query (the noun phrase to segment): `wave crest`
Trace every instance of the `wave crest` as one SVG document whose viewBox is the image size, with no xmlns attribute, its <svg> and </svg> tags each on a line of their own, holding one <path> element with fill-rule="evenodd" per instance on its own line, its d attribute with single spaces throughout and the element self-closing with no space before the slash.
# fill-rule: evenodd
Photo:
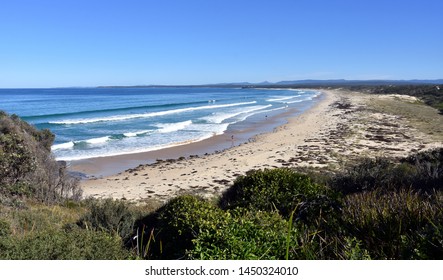
<svg viewBox="0 0 443 280">
<path fill-rule="evenodd" d="M 231 107 L 246 105 L 256 103 L 256 101 L 252 101 L 250 102 L 246 102 L 226 104 L 216 105 L 211 105 L 196 107 L 192 107 L 170 110 L 155 112 L 145 113 L 139 114 L 119 115 L 106 117 L 102 117 L 83 119 L 76 119 L 56 121 L 50 121 L 49 124 L 68 125 L 83 124 L 101 122 L 116 121 L 120 121 L 139 118 L 147 118 L 167 115 L 193 111 Z"/>
</svg>

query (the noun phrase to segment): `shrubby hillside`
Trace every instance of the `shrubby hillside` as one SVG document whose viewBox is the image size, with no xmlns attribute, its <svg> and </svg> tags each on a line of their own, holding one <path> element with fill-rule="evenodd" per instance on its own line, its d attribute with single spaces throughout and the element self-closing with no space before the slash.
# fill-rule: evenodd
<svg viewBox="0 0 443 280">
<path fill-rule="evenodd" d="M 139 244 L 145 258 L 233 259 L 437 259 L 443 258 L 443 148 L 420 153 L 397 162 L 392 162 L 386 159 L 367 160 L 338 174 L 325 176 L 311 171 L 311 177 L 289 169 L 255 170 L 236 180 L 231 188 L 226 191 L 217 203 L 206 201 L 194 196 L 184 196 L 173 199 L 164 206 L 141 221 L 140 233 L 143 228 L 145 243 Z"/>
<path fill-rule="evenodd" d="M 0 111 L 0 201 L 4 204 L 17 203 L 26 198 L 48 203 L 57 202 L 66 198 L 79 199 L 81 195 L 81 192 L 77 185 L 76 180 L 68 176 L 64 165 L 56 162 L 51 154 L 51 146 L 55 136 L 48 130 L 38 130 L 15 115 L 9 116 L 5 113 Z"/>
<path fill-rule="evenodd" d="M 64 164 L 56 162 L 51 154 L 51 146 L 55 136 L 48 130 L 38 130 L 14 115 L 10 116 L 0 111 L 0 259 L 122 259 L 129 258 L 129 251 L 125 249 L 119 236 L 99 230 L 84 230 L 78 226 L 70 226 L 79 220 L 89 209 L 88 202 L 80 202 L 81 192 L 77 180 L 69 176 Z"/>
</svg>

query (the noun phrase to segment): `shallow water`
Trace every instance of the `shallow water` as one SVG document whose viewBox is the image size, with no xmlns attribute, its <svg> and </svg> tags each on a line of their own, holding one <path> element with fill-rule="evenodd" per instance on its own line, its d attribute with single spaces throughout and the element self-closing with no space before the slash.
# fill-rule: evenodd
<svg viewBox="0 0 443 280">
<path fill-rule="evenodd" d="M 73 88 L 51 89 L 0 89 L 0 109 L 10 114 L 16 114 L 37 127 L 50 129 L 56 136 L 52 150 L 57 159 L 68 161 L 100 157 L 147 152 L 197 142 L 234 130 L 247 132 L 251 127 L 277 125 L 282 123 L 267 121 L 274 117 L 294 110 L 302 112 L 313 105 L 320 93 L 312 90 L 284 90 L 225 88 L 163 87 L 165 88 Z"/>
</svg>

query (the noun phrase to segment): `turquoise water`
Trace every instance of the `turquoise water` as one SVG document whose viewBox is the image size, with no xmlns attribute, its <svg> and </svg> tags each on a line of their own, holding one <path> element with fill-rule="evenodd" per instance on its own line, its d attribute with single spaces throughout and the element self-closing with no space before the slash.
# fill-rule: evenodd
<svg viewBox="0 0 443 280">
<path fill-rule="evenodd" d="M 74 160 L 151 151 L 203 140 L 226 132 L 234 125 L 246 125 L 250 122 L 281 114 L 294 107 L 301 112 L 315 103 L 320 92 L 308 90 L 285 90 L 225 88 L 160 87 L 162 88 L 73 88 L 51 89 L 0 89 L 0 109 L 10 114 L 16 114 L 41 129 L 49 128 L 56 136 L 52 151 L 58 160 Z"/>
</svg>

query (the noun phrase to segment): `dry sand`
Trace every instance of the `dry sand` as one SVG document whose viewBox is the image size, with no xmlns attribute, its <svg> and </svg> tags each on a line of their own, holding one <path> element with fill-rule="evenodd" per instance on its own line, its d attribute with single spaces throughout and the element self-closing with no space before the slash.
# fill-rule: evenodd
<svg viewBox="0 0 443 280">
<path fill-rule="evenodd" d="M 441 138 L 433 139 L 426 133 L 412 126 L 409 120 L 400 114 L 389 114 L 379 110 L 374 101 L 395 99 L 395 102 L 414 102 L 418 100 L 393 96 L 377 96 L 339 90 L 325 90 L 323 99 L 312 108 L 300 115 L 289 119 L 287 124 L 279 127 L 272 132 L 256 136 L 253 141 L 218 152 L 201 156 L 191 156 L 196 149 L 202 149 L 199 145 L 181 147 L 181 154 L 177 154 L 177 148 L 170 154 L 171 160 L 162 161 L 133 168 L 119 174 L 87 180 L 81 182 L 85 197 L 93 196 L 99 198 L 111 197 L 117 199 L 122 198 L 137 201 L 153 199 L 164 201 L 183 193 L 195 193 L 205 196 L 219 195 L 231 185 L 236 177 L 245 174 L 248 170 L 281 167 L 302 167 L 340 169 L 345 163 L 364 157 L 386 156 L 391 157 L 401 157 L 414 152 L 436 147 L 443 147 Z M 91 166 L 98 165 L 103 167 L 105 161 L 110 171 L 113 166 L 119 165 L 119 158 L 93 159 L 89 164 L 89 171 L 93 171 Z M 143 163 L 143 155 L 126 155 L 122 160 Z M 443 124 L 443 117 L 435 113 L 436 118 L 441 118 Z M 163 151 L 163 155 L 169 155 L 167 151 Z M 433 109 L 424 105 L 429 110 Z"/>
</svg>

